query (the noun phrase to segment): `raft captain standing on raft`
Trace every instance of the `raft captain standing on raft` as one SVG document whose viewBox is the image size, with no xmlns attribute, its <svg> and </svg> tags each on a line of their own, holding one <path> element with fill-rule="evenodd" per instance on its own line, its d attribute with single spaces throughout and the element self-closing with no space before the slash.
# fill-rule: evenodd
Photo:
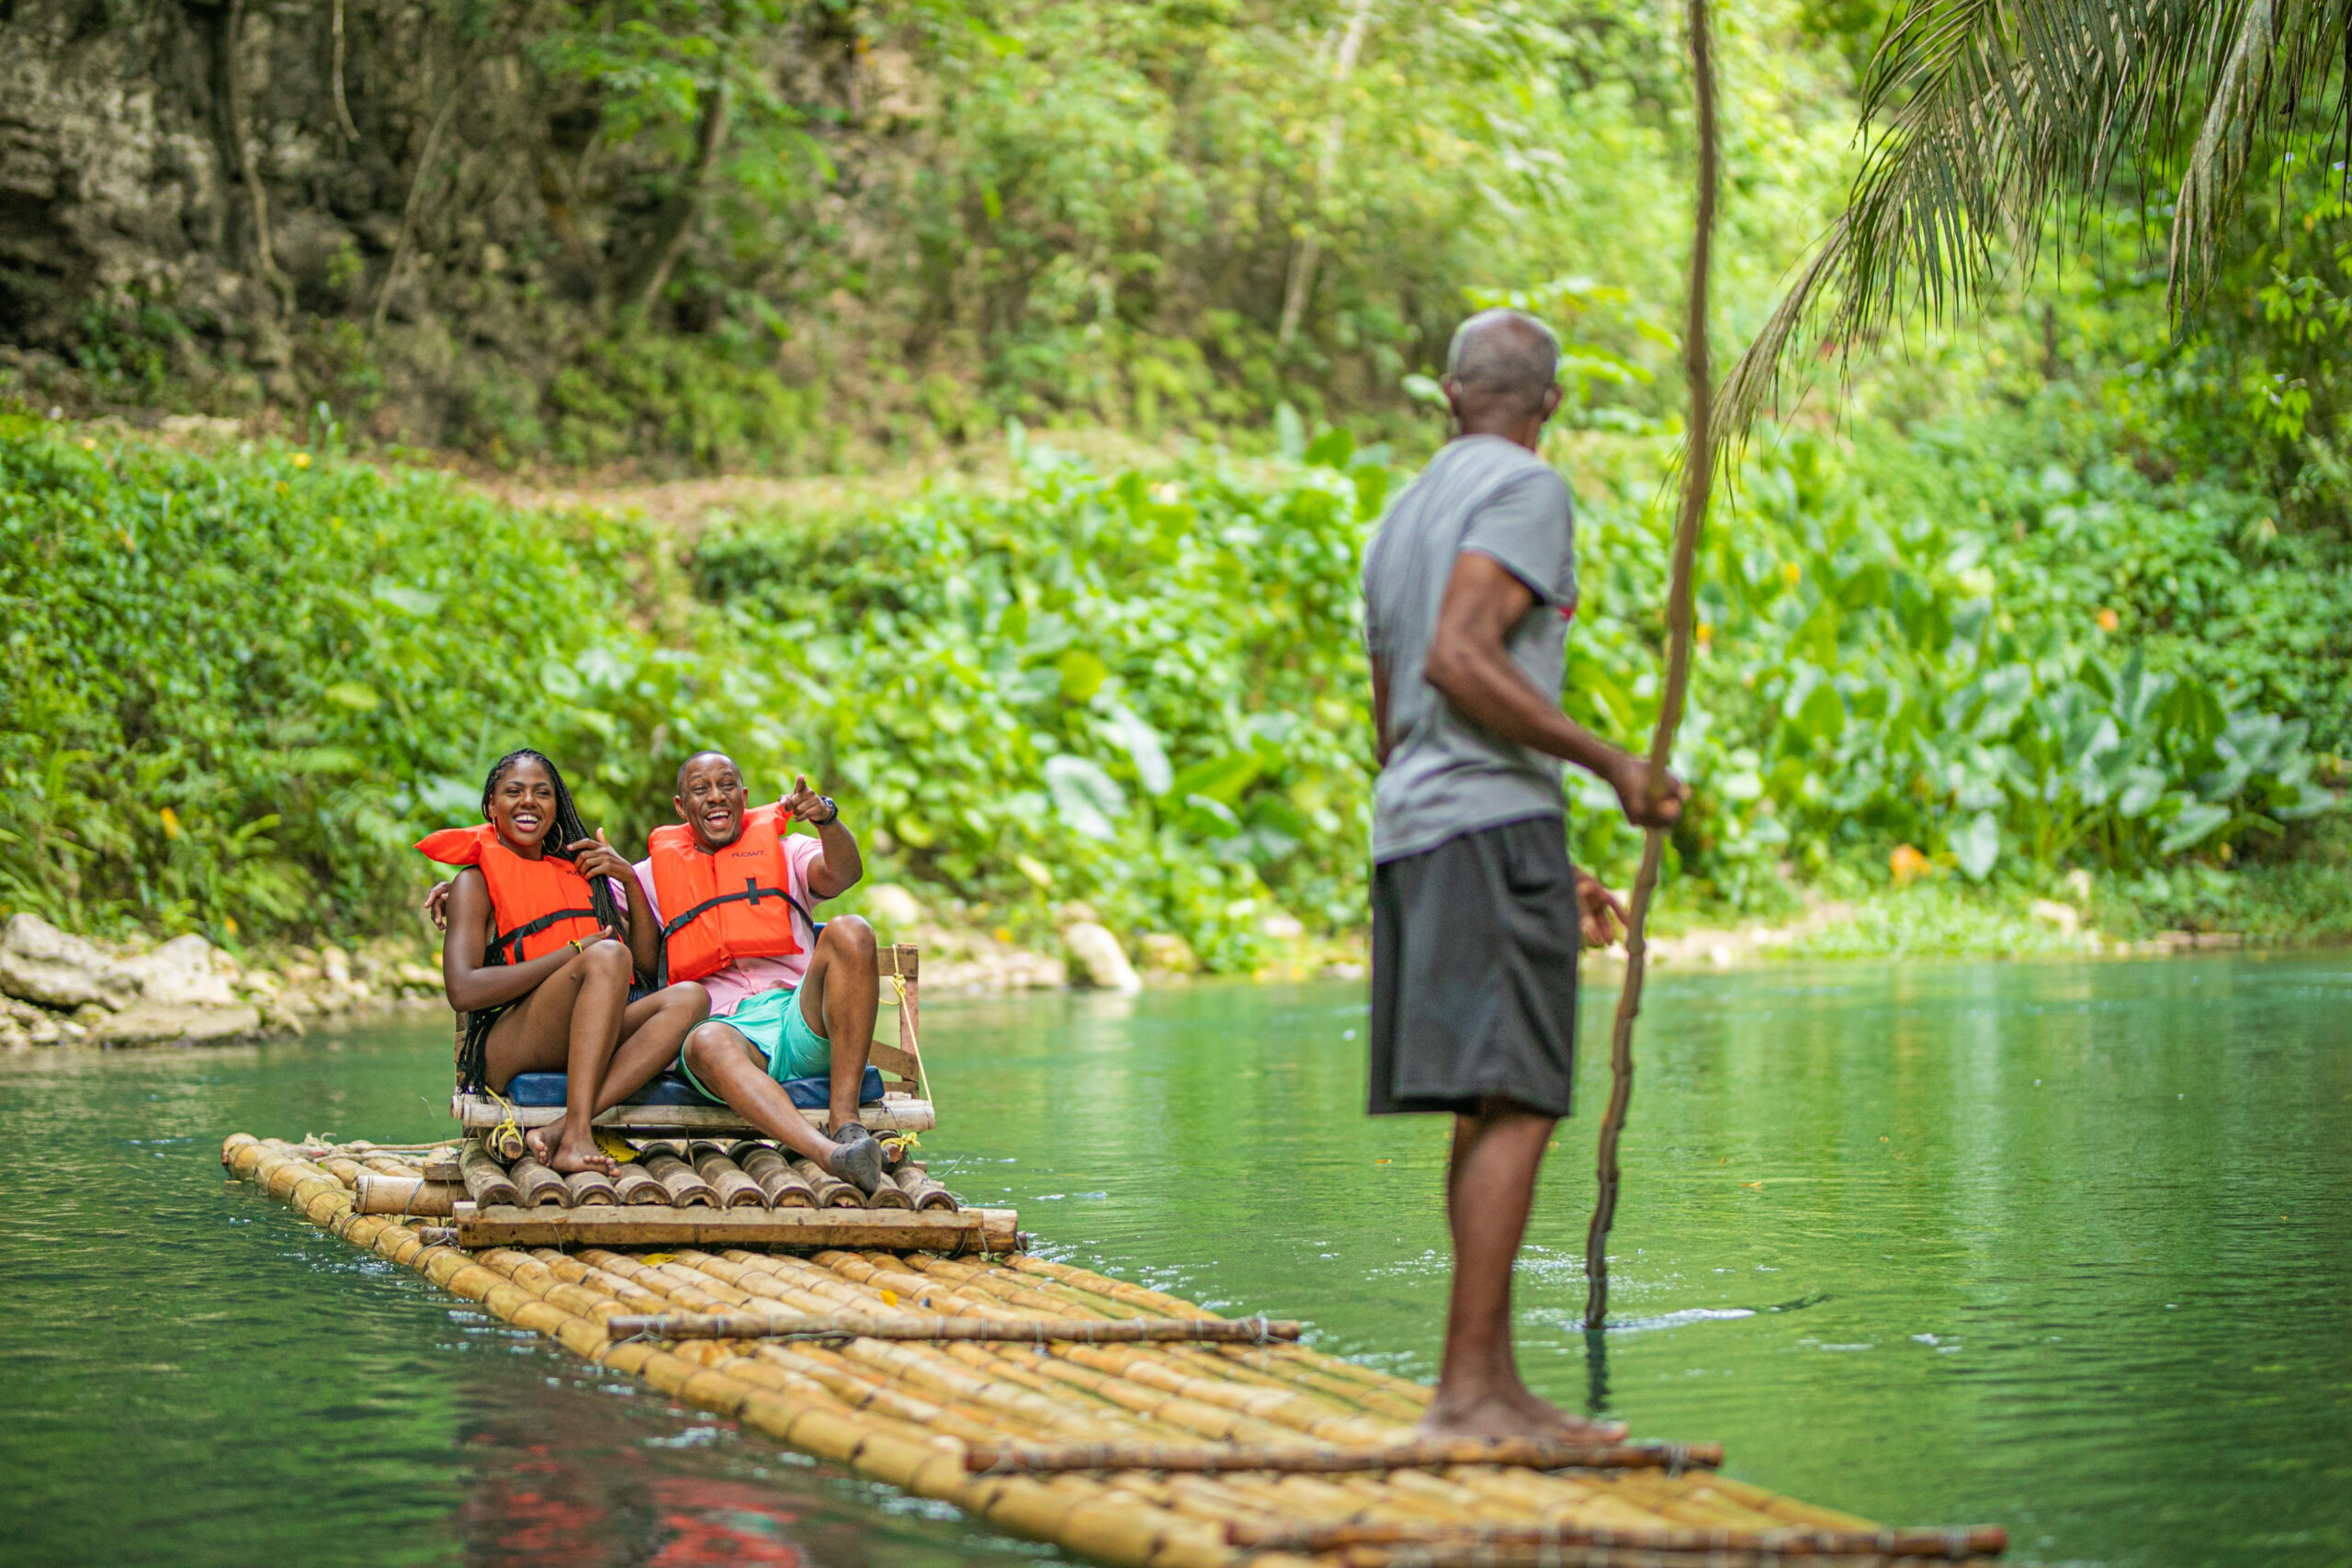
<svg viewBox="0 0 2352 1568">
<path fill-rule="evenodd" d="M 1423 1429 L 1446 1436 L 1613 1437 L 1534 1395 L 1520 1379 L 1511 1345 L 1510 1282 L 1545 1148 L 1571 1098 L 1578 939 L 1606 944 L 1623 907 L 1567 861 L 1561 761 L 1574 762 L 1611 785 L 1634 825 L 1668 827 L 1680 817 L 1683 786 L 1563 716 L 1565 637 L 1577 603 L 1570 495 L 1562 478 L 1535 456 L 1543 427 L 1560 403 L 1555 338 L 1521 312 L 1491 310 L 1470 318 L 1453 337 L 1443 387 L 1460 431 L 1399 497 L 1367 551 L 1363 581 L 1380 772 L 1375 789 L 1370 1113 L 1448 1112 L 1455 1117 L 1446 1195 L 1455 1258 L 1441 1376 Z"/>
</svg>

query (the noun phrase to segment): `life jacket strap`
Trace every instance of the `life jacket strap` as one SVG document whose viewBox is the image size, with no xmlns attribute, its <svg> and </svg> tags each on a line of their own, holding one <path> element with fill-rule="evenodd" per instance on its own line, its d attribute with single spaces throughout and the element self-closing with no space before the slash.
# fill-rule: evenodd
<svg viewBox="0 0 2352 1568">
<path fill-rule="evenodd" d="M 494 944 L 508 964 L 521 963 L 521 946 L 524 942 L 560 922 L 575 918 L 597 919 L 596 911 L 592 908 L 560 910 L 535 919 L 511 931 L 499 934 Z"/>
<path fill-rule="evenodd" d="M 745 891 L 715 896 L 690 908 L 662 927 L 661 958 L 656 970 L 655 985 L 665 989 L 670 983 L 668 947 L 670 939 L 692 921 L 718 906 L 731 902 L 749 902 L 756 906 L 762 897 L 772 896 L 782 897 L 811 930 L 813 945 L 820 928 L 808 910 L 783 888 L 763 887 L 747 877 Z"/>
</svg>

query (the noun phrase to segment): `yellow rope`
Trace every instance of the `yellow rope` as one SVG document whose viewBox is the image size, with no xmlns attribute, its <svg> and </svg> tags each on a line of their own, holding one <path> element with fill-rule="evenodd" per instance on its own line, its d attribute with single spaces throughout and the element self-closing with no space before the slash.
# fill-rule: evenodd
<svg viewBox="0 0 2352 1568">
<path fill-rule="evenodd" d="M 511 1132 L 528 1150 L 528 1145 L 515 1115 L 515 1108 L 502 1095 L 484 1082 L 483 1089 L 503 1111 L 503 1120 L 492 1128 L 488 1139 L 488 1145 L 493 1155 L 498 1154 L 503 1145 L 504 1135 Z"/>
<path fill-rule="evenodd" d="M 919 1093 L 925 1101 L 933 1104 L 935 1113 L 936 1106 L 928 1085 L 927 1070 L 921 1056 L 918 1042 L 916 1050 L 910 1054 L 914 1056 L 918 1073 L 917 1082 Z M 902 1020 L 909 1001 L 905 978 L 894 971 L 887 976 L 894 990 Z"/>
</svg>

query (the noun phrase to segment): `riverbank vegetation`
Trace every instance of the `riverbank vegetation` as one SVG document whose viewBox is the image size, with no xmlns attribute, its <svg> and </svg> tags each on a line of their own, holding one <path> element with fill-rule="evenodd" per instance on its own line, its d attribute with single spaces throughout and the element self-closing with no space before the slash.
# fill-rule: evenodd
<svg viewBox="0 0 2352 1568">
<path fill-rule="evenodd" d="M 428 872 L 406 847 L 424 830 L 473 815 L 485 759 L 528 742 L 563 761 L 586 815 L 628 842 L 665 818 L 670 771 L 694 747 L 725 744 L 766 790 L 804 771 L 852 803 L 878 869 L 959 919 L 1036 937 L 1078 901 L 1125 932 L 1180 935 L 1211 969 L 1252 969 L 1291 929 L 1341 934 L 1362 924 L 1370 766 L 1353 583 L 1361 544 L 1400 470 L 1335 427 L 1261 460 L 1203 451 L 1157 466 L 1101 472 L 1016 431 L 1010 486 L 956 485 L 819 516 L 743 513 L 685 534 L 602 513 L 517 511 L 444 478 L 276 444 L 202 453 L 17 415 L 0 424 L 0 590 L 11 602 L 0 796 L 7 901 L 84 929 L 344 937 L 402 923 Z M 2245 524 L 2230 500 L 2048 458 L 2023 482 L 1930 431 L 1911 443 L 1851 446 L 1793 434 L 1758 450 L 1705 561 L 1702 653 L 1681 764 L 1702 790 L 1673 850 L 1677 898 L 1694 918 L 1791 915 L 1805 888 L 1844 897 L 1922 885 L 2010 906 L 2059 895 L 2119 935 L 2178 925 L 2301 934 L 2335 930 L 2342 842 L 2329 829 L 2343 737 L 2301 717 L 2339 614 L 2292 552 L 2248 566 L 2230 552 Z M 1578 475 L 1586 572 L 1569 686 L 1578 716 L 1608 734 L 1640 734 L 1655 700 L 1666 438 L 1567 432 L 1554 455 Z M 1619 874 L 1634 840 L 1589 787 L 1576 804 L 1578 854 Z M 2182 589 L 2203 575 L 2233 631 L 2223 650 L 2165 631 Z"/>
</svg>

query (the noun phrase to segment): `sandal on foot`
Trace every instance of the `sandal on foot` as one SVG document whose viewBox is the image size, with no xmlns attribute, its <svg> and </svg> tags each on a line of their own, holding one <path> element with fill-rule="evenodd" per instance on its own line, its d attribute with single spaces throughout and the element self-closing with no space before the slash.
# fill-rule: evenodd
<svg viewBox="0 0 2352 1568">
<path fill-rule="evenodd" d="M 867 1197 L 878 1191 L 883 1183 L 884 1157 L 880 1144 L 868 1134 L 849 1141 L 838 1143 L 828 1163 L 831 1174 L 855 1186 Z"/>
</svg>

